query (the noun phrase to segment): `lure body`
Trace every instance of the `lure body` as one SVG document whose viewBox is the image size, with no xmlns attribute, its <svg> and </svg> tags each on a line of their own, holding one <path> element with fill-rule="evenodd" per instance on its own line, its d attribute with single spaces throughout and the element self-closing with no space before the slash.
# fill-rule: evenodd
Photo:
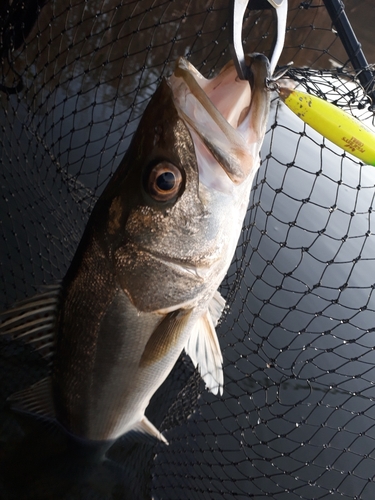
<svg viewBox="0 0 375 500">
<path fill-rule="evenodd" d="M 287 106 L 301 119 L 315 130 L 333 143 L 359 159 L 363 162 L 369 165 L 375 166 L 375 134 L 360 121 L 336 106 L 324 100 L 317 97 L 298 90 L 293 90 L 283 87 L 279 89 L 280 97 Z"/>
</svg>

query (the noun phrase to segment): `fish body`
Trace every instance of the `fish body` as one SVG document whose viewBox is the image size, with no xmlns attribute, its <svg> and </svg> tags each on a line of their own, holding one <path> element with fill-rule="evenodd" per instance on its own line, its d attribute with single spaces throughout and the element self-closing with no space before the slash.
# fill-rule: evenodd
<svg viewBox="0 0 375 500">
<path fill-rule="evenodd" d="M 136 430 L 166 440 L 145 416 L 149 400 L 171 371 L 183 349 L 188 353 L 212 393 L 221 393 L 223 386 L 222 356 L 215 328 L 225 303 L 217 291 L 233 257 L 246 211 L 253 178 L 259 166 L 259 152 L 264 137 L 269 107 L 269 94 L 264 83 L 268 73 L 268 60 L 262 55 L 249 57 L 253 79 L 252 85 L 238 79 L 234 65 L 230 63 L 213 79 L 207 80 L 184 59 L 180 59 L 172 76 L 161 83 L 145 111 L 128 151 L 94 208 L 74 258 L 60 288 L 53 288 L 5 313 L 0 328 L 1 333 L 30 342 L 48 356 L 48 348 L 52 345 L 51 376 L 10 397 L 14 405 L 24 411 L 36 412 L 55 418 L 73 435 L 90 440 L 112 440 L 129 431 Z"/>
</svg>

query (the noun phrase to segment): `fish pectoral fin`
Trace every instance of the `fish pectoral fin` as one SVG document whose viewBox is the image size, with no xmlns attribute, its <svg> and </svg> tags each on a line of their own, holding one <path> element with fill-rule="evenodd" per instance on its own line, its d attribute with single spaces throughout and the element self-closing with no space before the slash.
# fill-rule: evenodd
<svg viewBox="0 0 375 500">
<path fill-rule="evenodd" d="M 140 360 L 139 366 L 141 367 L 148 366 L 162 359 L 177 342 L 186 325 L 191 313 L 191 310 L 179 310 L 168 313 L 155 329 L 148 341 Z"/>
<path fill-rule="evenodd" d="M 137 432 L 139 432 L 153 439 L 155 438 L 164 443 L 167 445 L 169 444 L 165 437 L 161 434 L 155 426 L 144 416 L 142 420 L 134 426 L 133 430 Z"/>
<path fill-rule="evenodd" d="M 0 314 L 0 335 L 8 335 L 13 340 L 18 340 L 31 345 L 34 349 L 39 351 L 42 356 L 47 359 L 51 358 L 55 333 L 56 317 L 58 308 L 61 286 L 57 285 L 48 286 L 46 292 L 35 295 L 32 297 L 19 302 L 12 308 Z"/>
<path fill-rule="evenodd" d="M 193 330 L 185 348 L 186 353 L 189 355 L 193 363 L 198 369 L 208 389 L 215 394 L 223 394 L 223 385 L 224 379 L 222 366 L 223 360 L 219 343 L 210 311 L 207 311 L 198 321 Z"/>
<path fill-rule="evenodd" d="M 55 418 L 55 412 L 52 397 L 52 382 L 50 377 L 46 377 L 26 389 L 17 392 L 8 397 L 7 399 L 10 403 L 12 408 L 16 410 L 28 413 L 38 414 L 45 417 L 51 418 Z"/>
</svg>

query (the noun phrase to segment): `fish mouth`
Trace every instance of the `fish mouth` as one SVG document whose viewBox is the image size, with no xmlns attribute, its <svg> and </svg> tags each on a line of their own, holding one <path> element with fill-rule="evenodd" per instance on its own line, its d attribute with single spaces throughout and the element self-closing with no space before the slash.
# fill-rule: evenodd
<svg viewBox="0 0 375 500">
<path fill-rule="evenodd" d="M 195 67 L 183 58 L 178 59 L 173 75 L 169 79 L 169 84 L 172 90 L 177 111 L 187 126 L 193 138 L 200 175 L 200 181 L 207 185 L 212 184 L 212 178 L 218 175 L 217 163 L 234 185 L 240 184 L 259 167 L 259 153 L 265 133 L 269 109 L 270 93 L 266 86 L 266 80 L 269 76 L 269 60 L 262 54 L 246 55 L 246 61 L 251 73 L 251 82 L 239 79 L 233 60 L 229 62 L 214 79 L 205 79 Z"/>
</svg>

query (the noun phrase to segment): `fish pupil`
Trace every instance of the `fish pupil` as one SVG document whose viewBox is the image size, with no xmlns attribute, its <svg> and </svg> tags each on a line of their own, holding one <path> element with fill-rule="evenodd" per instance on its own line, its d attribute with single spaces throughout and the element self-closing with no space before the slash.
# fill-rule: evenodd
<svg viewBox="0 0 375 500">
<path fill-rule="evenodd" d="M 168 191 L 174 188 L 176 182 L 176 178 L 173 172 L 162 172 L 157 178 L 156 183 L 159 189 L 163 191 Z"/>
</svg>

